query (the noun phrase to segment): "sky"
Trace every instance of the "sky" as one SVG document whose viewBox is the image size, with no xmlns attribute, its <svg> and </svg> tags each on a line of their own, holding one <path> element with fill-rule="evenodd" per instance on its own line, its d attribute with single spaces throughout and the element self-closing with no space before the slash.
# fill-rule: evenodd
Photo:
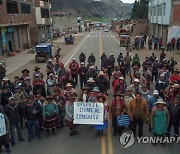
<svg viewBox="0 0 180 154">
<path fill-rule="evenodd" d="M 122 2 L 127 3 L 134 3 L 135 0 L 121 0 Z"/>
</svg>

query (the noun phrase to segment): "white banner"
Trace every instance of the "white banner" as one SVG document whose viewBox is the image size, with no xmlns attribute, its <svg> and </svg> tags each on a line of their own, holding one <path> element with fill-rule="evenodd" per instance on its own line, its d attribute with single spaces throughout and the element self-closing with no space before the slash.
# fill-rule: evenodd
<svg viewBox="0 0 180 154">
<path fill-rule="evenodd" d="M 2 136 L 6 134 L 6 127 L 5 122 L 4 115 L 0 113 L 0 136 Z"/>
<path fill-rule="evenodd" d="M 74 119 L 73 123 L 76 124 L 94 124 L 101 125 L 103 124 L 103 120 L 104 108 L 103 103 L 86 102 L 75 102 L 74 105 Z"/>
</svg>

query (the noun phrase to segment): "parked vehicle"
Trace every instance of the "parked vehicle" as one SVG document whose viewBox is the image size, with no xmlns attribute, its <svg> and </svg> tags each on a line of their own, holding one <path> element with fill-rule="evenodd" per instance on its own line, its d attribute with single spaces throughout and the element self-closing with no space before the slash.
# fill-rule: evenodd
<svg viewBox="0 0 180 154">
<path fill-rule="evenodd" d="M 36 62 L 45 61 L 45 62 L 50 58 L 52 58 L 52 47 L 51 43 L 42 43 L 38 45 L 36 45 L 35 50 L 36 54 L 35 52 L 35 60 Z"/>
<path fill-rule="evenodd" d="M 127 42 L 130 42 L 130 35 L 120 35 L 120 46 L 122 47 L 126 47 L 127 46 Z"/>
<path fill-rule="evenodd" d="M 74 37 L 71 35 L 69 35 L 65 37 L 65 43 L 68 44 L 74 44 Z"/>
</svg>

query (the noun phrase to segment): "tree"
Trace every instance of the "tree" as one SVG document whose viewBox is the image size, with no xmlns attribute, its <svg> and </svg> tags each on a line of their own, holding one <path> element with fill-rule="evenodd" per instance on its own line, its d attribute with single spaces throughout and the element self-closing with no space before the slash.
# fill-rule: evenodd
<svg viewBox="0 0 180 154">
<path fill-rule="evenodd" d="M 148 8 L 149 0 L 135 0 L 132 11 L 131 15 L 131 19 L 147 19 L 148 17 Z"/>
</svg>

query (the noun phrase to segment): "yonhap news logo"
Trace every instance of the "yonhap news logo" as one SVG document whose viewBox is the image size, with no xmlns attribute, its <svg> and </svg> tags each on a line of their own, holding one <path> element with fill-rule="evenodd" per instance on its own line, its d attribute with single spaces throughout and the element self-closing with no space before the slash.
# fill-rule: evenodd
<svg viewBox="0 0 180 154">
<path fill-rule="evenodd" d="M 128 131 L 130 132 L 123 133 L 120 138 L 120 142 L 123 148 L 127 148 L 133 145 L 135 140 L 134 137 L 134 135 L 132 131 Z"/>
<path fill-rule="evenodd" d="M 180 143 L 180 137 L 166 137 L 159 136 L 155 137 L 137 137 L 137 143 L 141 143 L 148 144 L 148 143 L 153 144 L 165 144 L 176 143 Z M 123 148 L 127 148 L 133 145 L 135 141 L 135 139 L 134 135 L 132 131 L 127 132 L 123 133 L 120 137 L 120 142 Z"/>
</svg>

